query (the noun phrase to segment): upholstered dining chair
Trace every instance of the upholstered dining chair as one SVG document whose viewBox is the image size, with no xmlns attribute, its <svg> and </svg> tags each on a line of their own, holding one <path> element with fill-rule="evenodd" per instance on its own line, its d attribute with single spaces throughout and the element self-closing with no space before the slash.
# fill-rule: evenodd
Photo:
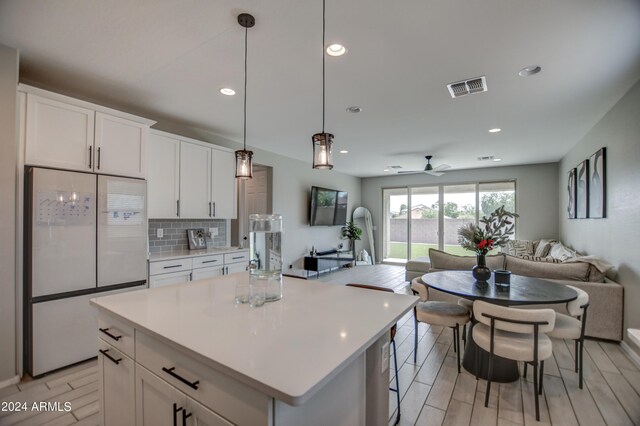
<svg viewBox="0 0 640 426">
<path fill-rule="evenodd" d="M 418 340 L 418 322 L 422 322 L 427 324 L 451 328 L 453 331 L 453 341 L 454 351 L 457 355 L 458 372 L 460 373 L 461 369 L 460 364 L 460 325 L 466 325 L 470 320 L 470 313 L 468 309 L 461 305 L 447 302 L 437 301 L 429 301 L 429 292 L 427 287 L 420 277 L 415 277 L 411 283 L 411 288 L 414 295 L 418 295 L 421 301 L 414 308 L 414 323 L 415 327 L 414 340 L 414 362 L 417 362 Z"/>
<path fill-rule="evenodd" d="M 555 312 L 551 309 L 518 309 L 501 306 L 481 301 L 475 301 L 473 311 L 474 317 L 477 322 L 473 328 L 472 337 L 475 343 L 490 354 L 485 399 L 485 407 L 488 407 L 493 370 L 494 356 L 532 364 L 534 369 L 534 388 L 536 420 L 539 420 L 539 396 L 542 392 L 544 365 L 544 361 L 552 355 L 552 344 L 550 338 L 545 334 L 553 330 L 555 323 Z"/>
<path fill-rule="evenodd" d="M 458 305 L 462 306 L 468 310 L 470 314 L 471 318 L 472 321 L 473 319 L 473 301 L 468 299 L 463 298 L 459 298 L 457 302 L 459 304 Z M 465 349 L 466 347 L 467 328 L 466 324 L 463 327 L 462 338 L 464 345 Z"/>
<path fill-rule="evenodd" d="M 390 343 L 393 348 L 393 352 L 395 375 L 395 389 L 391 387 L 388 389 L 396 393 L 397 407 L 397 413 L 396 418 L 395 425 L 399 424 L 401 414 L 400 409 L 400 393 L 398 371 L 397 353 L 396 348 L 395 337 L 397 330 L 397 324 L 394 324 L 391 329 L 390 334 Z M 393 289 L 382 287 L 363 284 L 359 284 L 349 283 L 351 284 L 346 284 L 346 286 L 359 288 L 372 290 L 383 291 L 387 292 L 394 293 Z"/>
<path fill-rule="evenodd" d="M 587 317 L 587 309 L 589 305 L 589 295 L 584 291 L 578 288 L 571 286 L 566 286 L 576 291 L 578 295 L 576 299 L 567 303 L 566 307 L 569 315 L 556 313 L 555 327 L 551 332 L 547 333 L 548 336 L 561 339 L 570 339 L 575 341 L 575 371 L 579 373 L 579 388 L 583 389 L 583 362 L 584 340 Z"/>
</svg>

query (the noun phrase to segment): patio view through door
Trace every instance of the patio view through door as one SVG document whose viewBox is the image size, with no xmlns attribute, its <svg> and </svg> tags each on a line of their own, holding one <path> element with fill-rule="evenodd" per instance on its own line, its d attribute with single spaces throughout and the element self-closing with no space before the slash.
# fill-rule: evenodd
<svg viewBox="0 0 640 426">
<path fill-rule="evenodd" d="M 430 247 L 458 255 L 472 255 L 472 253 L 462 248 L 458 242 L 457 230 L 466 223 L 477 223 L 482 216 L 487 216 L 503 204 L 508 211 L 516 212 L 516 188 L 515 181 L 501 181 L 497 182 L 482 182 L 383 189 L 384 218 L 383 223 L 383 261 L 389 263 L 404 263 L 408 260 L 427 256 Z"/>
</svg>

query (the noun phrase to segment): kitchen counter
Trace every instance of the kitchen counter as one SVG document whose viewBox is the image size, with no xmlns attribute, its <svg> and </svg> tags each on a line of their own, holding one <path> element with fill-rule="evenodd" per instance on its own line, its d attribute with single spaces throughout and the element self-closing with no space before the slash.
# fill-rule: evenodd
<svg viewBox="0 0 640 426">
<path fill-rule="evenodd" d="M 222 254 L 233 253 L 241 251 L 248 251 L 248 248 L 230 247 L 213 247 L 201 250 L 172 250 L 171 252 L 161 253 L 154 253 L 149 255 L 149 261 L 151 262 L 177 259 Z"/>
<path fill-rule="evenodd" d="M 387 352 L 371 369 L 382 377 L 379 386 L 383 398 L 388 398 L 388 334 L 390 328 L 419 301 L 416 297 L 283 277 L 283 299 L 257 308 L 234 304 L 235 286 L 236 282 L 248 282 L 248 273 L 239 273 L 213 279 L 144 290 L 127 294 L 95 298 L 90 302 L 101 312 L 136 329 L 136 340 L 141 333 L 176 349 L 208 367 L 229 376 L 265 395 L 293 406 L 303 405 L 344 370 L 349 371 L 348 366 L 358 364 L 357 371 L 365 364 L 364 357 L 366 351 L 368 379 L 369 375 L 369 348 L 380 342 L 385 346 L 376 347 L 373 355 Z M 367 395 L 373 382 L 367 379 Z"/>
</svg>

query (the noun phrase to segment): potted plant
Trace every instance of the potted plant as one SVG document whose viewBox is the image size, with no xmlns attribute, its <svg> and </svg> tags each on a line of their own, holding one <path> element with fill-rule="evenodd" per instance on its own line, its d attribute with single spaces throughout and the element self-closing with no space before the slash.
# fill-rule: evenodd
<svg viewBox="0 0 640 426">
<path fill-rule="evenodd" d="M 490 270 L 486 265 L 486 254 L 494 248 L 505 246 L 509 239 L 509 236 L 513 234 L 515 230 L 515 219 L 518 215 L 505 210 L 503 205 L 493 212 L 487 217 L 480 218 L 480 225 L 476 225 L 471 223 L 463 225 L 458 231 L 458 241 L 463 248 L 475 252 L 477 257 L 477 265 L 473 267 L 472 274 L 477 281 L 483 282 L 490 278 L 491 274 Z"/>
<path fill-rule="evenodd" d="M 354 263 L 356 259 L 355 242 L 357 240 L 361 240 L 362 233 L 362 229 L 356 225 L 353 221 L 351 221 L 341 228 L 341 235 L 343 239 L 348 239 L 350 242 L 353 255 Z"/>
</svg>

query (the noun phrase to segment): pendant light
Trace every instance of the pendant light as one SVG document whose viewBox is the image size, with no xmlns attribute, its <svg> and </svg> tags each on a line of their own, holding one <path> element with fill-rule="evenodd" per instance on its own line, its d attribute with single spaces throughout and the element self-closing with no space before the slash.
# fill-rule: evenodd
<svg viewBox="0 0 640 426">
<path fill-rule="evenodd" d="M 323 0 L 323 12 L 322 49 L 321 51 L 323 56 L 322 65 L 322 132 L 314 134 L 312 137 L 313 155 L 313 169 L 327 169 L 329 170 L 333 168 L 332 159 L 332 148 L 334 135 L 330 133 L 325 133 L 325 0 Z"/>
<path fill-rule="evenodd" d="M 246 120 L 247 98 L 247 42 L 248 28 L 255 26 L 255 20 L 253 16 L 247 13 L 238 14 L 238 23 L 245 29 L 244 68 L 244 111 L 243 134 L 243 149 L 235 152 L 236 162 L 236 172 L 235 177 L 239 179 L 252 179 L 252 162 L 253 152 L 246 149 Z"/>
</svg>

